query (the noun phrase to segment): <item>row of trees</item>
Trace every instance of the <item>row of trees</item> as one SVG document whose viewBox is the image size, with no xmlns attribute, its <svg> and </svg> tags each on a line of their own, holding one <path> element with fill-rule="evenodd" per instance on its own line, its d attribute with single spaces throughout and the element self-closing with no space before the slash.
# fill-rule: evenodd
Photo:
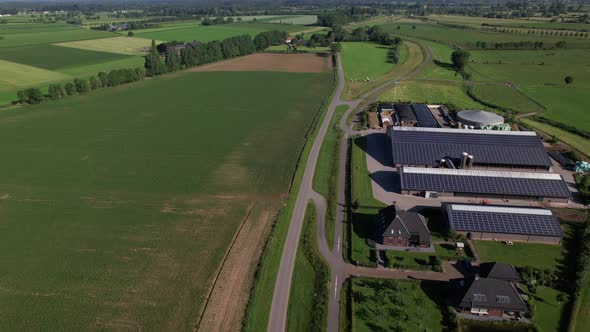
<svg viewBox="0 0 590 332">
<path fill-rule="evenodd" d="M 361 27 L 354 29 L 351 33 L 346 35 L 344 38 L 345 41 L 371 41 L 379 43 L 383 45 L 394 46 L 401 44 L 401 39 L 398 37 L 393 37 L 388 33 L 383 30 L 380 26 L 373 26 L 371 27 Z"/>
<path fill-rule="evenodd" d="M 201 24 L 205 26 L 214 25 L 225 24 L 234 23 L 236 20 L 232 17 L 227 17 L 227 19 L 223 19 L 225 18 L 220 16 L 213 19 L 206 17 L 201 21 Z M 239 16 L 236 21 L 241 22 L 242 20 Z"/>
<path fill-rule="evenodd" d="M 164 60 L 160 55 L 153 40 L 149 54 L 145 56 L 145 67 L 147 76 L 154 76 L 169 72 L 177 71 L 182 68 L 186 68 L 240 56 L 254 53 L 260 47 L 267 45 L 273 45 L 277 44 L 280 36 L 284 36 L 285 33 L 276 31 L 274 32 L 263 32 L 255 37 L 260 44 L 257 46 L 251 36 L 247 35 L 232 37 L 219 41 L 212 41 L 205 44 L 188 44 L 179 51 L 173 49 L 166 52 Z M 283 38 L 281 42 L 285 42 Z"/>
<path fill-rule="evenodd" d="M 18 91 L 16 103 L 38 104 L 46 100 L 56 100 L 77 94 L 84 94 L 91 91 L 106 87 L 112 87 L 131 82 L 142 80 L 145 76 L 144 71 L 140 68 L 131 68 L 127 69 L 118 69 L 107 72 L 101 72 L 96 76 L 91 76 L 88 80 L 76 78 L 71 82 L 66 83 L 62 85 L 58 83 L 49 85 L 47 95 L 43 94 L 39 88 L 31 88 Z"/>
<path fill-rule="evenodd" d="M 259 34 L 254 37 L 253 41 L 255 45 L 257 50 L 261 50 L 265 49 L 270 46 L 283 44 L 286 40 L 288 36 L 288 33 L 284 31 L 272 30 L 274 31 L 266 31 Z"/>
</svg>

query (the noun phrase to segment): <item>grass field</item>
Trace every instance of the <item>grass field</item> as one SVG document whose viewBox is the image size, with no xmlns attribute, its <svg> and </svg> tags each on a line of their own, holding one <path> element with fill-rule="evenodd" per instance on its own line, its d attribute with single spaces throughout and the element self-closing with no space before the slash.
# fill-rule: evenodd
<svg viewBox="0 0 590 332">
<path fill-rule="evenodd" d="M 444 104 L 451 104 L 463 109 L 486 109 L 486 107 L 470 98 L 466 93 L 464 87 L 460 84 L 430 82 L 428 81 L 406 81 L 383 93 L 379 98 L 380 100 L 397 101 L 409 101 L 419 103 Z"/>
<path fill-rule="evenodd" d="M 540 104 L 522 92 L 518 88 L 511 86 L 494 84 L 490 85 L 482 84 L 476 84 L 471 87 L 472 94 L 477 97 L 477 99 L 488 104 L 494 105 L 499 108 L 508 109 L 515 112 L 526 113 L 534 112 L 539 113 L 545 112 L 545 108 Z"/>
<path fill-rule="evenodd" d="M 424 23 L 418 20 L 390 23 L 381 25 L 385 31 L 399 35 L 425 39 L 451 45 L 471 48 L 475 46 L 476 41 L 485 41 L 490 45 L 496 43 L 527 41 L 543 41 L 547 46 L 552 45 L 561 40 L 566 40 L 570 48 L 585 49 L 590 48 L 590 40 L 583 38 L 582 39 L 558 37 L 544 37 L 536 35 L 503 33 L 454 28 L 436 24 Z M 396 29 L 399 25 L 400 29 Z"/>
<path fill-rule="evenodd" d="M 38 45 L 34 46 L 7 48 L 0 48 L 0 59 L 7 61 L 17 62 L 22 64 L 46 69 L 53 70 L 65 67 L 82 66 L 97 63 L 123 59 L 129 56 L 125 55 L 113 53 L 91 51 L 73 48 L 50 45 Z"/>
<path fill-rule="evenodd" d="M 112 33 L 80 28 L 81 29 L 57 31 L 47 31 L 29 32 L 14 34 L 3 35 L 4 39 L 0 41 L 0 48 L 4 47 L 27 46 L 31 45 L 50 44 L 62 42 L 92 39 L 105 38 L 116 36 L 116 35 Z"/>
<path fill-rule="evenodd" d="M 511 247 L 499 241 L 482 241 L 476 240 L 474 243 L 480 255 L 482 262 L 502 262 L 509 263 L 515 266 L 529 266 L 541 269 L 546 269 L 555 270 L 559 259 L 562 255 L 562 247 L 558 245 L 553 245 L 530 243 L 519 243 L 515 242 Z"/>
<path fill-rule="evenodd" d="M 288 311 L 286 325 L 286 331 L 325 331 L 326 327 L 328 294 L 328 286 L 330 279 L 330 274 L 326 264 L 321 255 L 317 246 L 317 231 L 316 211 L 315 206 L 310 203 L 306 209 L 305 218 L 295 262 L 292 286 L 290 292 Z M 322 264 L 326 268 L 321 271 L 315 270 L 320 268 L 317 264 Z M 316 316 L 318 321 L 313 320 Z"/>
<path fill-rule="evenodd" d="M 139 30 L 135 37 L 167 41 L 171 41 L 175 40 L 188 42 L 193 40 L 197 40 L 202 42 L 206 42 L 214 40 L 222 40 L 231 37 L 241 35 L 249 35 L 254 36 L 261 32 L 275 29 L 289 32 L 302 31 L 308 27 L 290 24 L 258 23 L 239 23 L 208 26 L 203 26 L 199 25 L 191 27 L 185 27 L 170 29 L 166 28 L 160 29 L 154 29 L 151 31 Z"/>
<path fill-rule="evenodd" d="M 86 40 L 61 43 L 55 45 L 91 51 L 117 53 L 132 55 L 144 55 L 151 45 L 151 40 L 142 38 L 131 37 L 114 37 L 112 38 L 105 38 L 94 40 Z M 160 43 L 160 41 L 156 41 L 156 43 Z"/>
<path fill-rule="evenodd" d="M 535 294 L 533 295 L 535 300 L 535 312 L 533 322 L 540 332 L 552 332 L 560 330 L 560 320 L 562 315 L 562 311 L 566 301 L 558 301 L 558 295 L 561 295 L 567 298 L 566 294 L 555 289 L 543 286 L 538 286 Z"/>
<path fill-rule="evenodd" d="M 393 69 L 394 64 L 388 62 L 388 55 L 389 47 L 374 43 L 362 42 L 346 42 L 342 44 L 342 60 L 345 71 L 345 78 L 347 82 L 363 81 L 367 79 L 374 79 L 384 74 Z"/>
<path fill-rule="evenodd" d="M 8 102 L 16 97 L 15 91 L 20 88 L 28 87 L 32 85 L 44 84 L 65 79 L 69 77 L 64 74 L 39 68 L 2 60 L 0 60 L 0 91 L 9 91 L 13 95 Z"/>
<path fill-rule="evenodd" d="M 443 331 L 443 316 L 439 308 L 444 300 L 444 286 L 434 282 L 427 282 L 358 278 L 353 278 L 352 282 L 353 302 L 353 331 L 368 331 Z"/>
<path fill-rule="evenodd" d="M 584 154 L 590 157 L 590 144 L 588 144 L 588 140 L 580 136 L 544 123 L 525 118 L 521 120 L 524 125 L 534 129 L 536 129 L 549 135 L 554 136 L 570 145 Z"/>
<path fill-rule="evenodd" d="M 4 220 L 0 237 L 0 258 L 5 264 L 0 301 L 5 304 L 4 327 L 11 330 L 109 329 L 116 325 L 131 329 L 182 330 L 192 329 L 213 274 L 236 228 L 252 203 L 262 201 L 278 208 L 280 198 L 286 191 L 303 142 L 303 137 L 329 87 L 330 74 L 248 73 L 222 72 L 174 75 L 115 89 L 105 89 L 89 95 L 0 113 L 0 140 L 5 157 L 0 171 L 12 175 L 1 184 L 0 218 Z M 25 251 L 14 251 L 24 242 L 30 243 Z M 283 95 L 284 90 L 310 92 Z M 282 117 L 274 117 L 277 107 L 282 107 Z M 240 104 L 235 103 L 236 91 L 240 91 Z M 232 121 L 225 122 L 224 112 L 231 115 Z M 290 126 L 282 126 L 287 118 Z M 279 153 L 283 158 L 271 158 Z"/>
<path fill-rule="evenodd" d="M 429 15 L 428 19 L 440 22 L 459 24 L 478 26 L 485 24 L 496 26 L 507 27 L 540 28 L 543 29 L 564 29 L 573 31 L 577 30 L 584 31 L 589 29 L 590 25 L 581 23 L 570 23 L 552 22 L 547 18 L 517 19 L 508 19 L 475 17 L 452 15 Z"/>
<path fill-rule="evenodd" d="M 293 16 L 286 18 L 282 17 L 278 17 L 271 20 L 268 22 L 275 23 L 295 24 L 298 25 L 309 25 L 317 23 L 317 16 L 315 15 L 301 15 L 297 16 Z"/>
<path fill-rule="evenodd" d="M 335 224 L 338 182 L 340 150 L 340 145 L 342 137 L 342 131 L 339 125 L 344 112 L 349 108 L 345 105 L 339 105 L 336 109 L 322 145 L 314 174 L 313 185 L 314 190 L 321 194 L 326 198 L 328 206 L 326 213 L 326 235 L 328 244 L 332 249 L 334 242 L 334 232 Z"/>
</svg>

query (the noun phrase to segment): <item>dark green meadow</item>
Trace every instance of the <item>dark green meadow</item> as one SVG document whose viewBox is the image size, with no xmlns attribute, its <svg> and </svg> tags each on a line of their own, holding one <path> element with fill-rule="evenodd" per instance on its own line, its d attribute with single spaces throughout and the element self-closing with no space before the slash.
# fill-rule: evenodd
<svg viewBox="0 0 590 332">
<path fill-rule="evenodd" d="M 36 46 L 13 47 L 0 48 L 0 59 L 4 60 L 46 69 L 53 70 L 66 67 L 75 67 L 124 59 L 133 57 L 127 55 L 112 53 L 85 50 L 67 47 L 51 45 L 34 45 Z"/>
<path fill-rule="evenodd" d="M 213 276 L 236 229 L 251 207 L 277 210 L 287 190 L 307 130 L 332 82 L 331 74 L 300 74 L 269 72 L 211 72 L 207 73 L 183 73 L 30 107 L 0 111 L 0 149 L 2 153 L 0 190 L 0 295 L 2 328 L 8 330 L 191 330 L 196 321 Z"/>
</svg>

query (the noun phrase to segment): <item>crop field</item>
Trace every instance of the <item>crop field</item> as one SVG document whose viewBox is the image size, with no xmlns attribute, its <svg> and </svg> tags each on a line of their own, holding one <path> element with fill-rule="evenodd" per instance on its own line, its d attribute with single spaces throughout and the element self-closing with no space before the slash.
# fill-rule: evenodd
<svg viewBox="0 0 590 332">
<path fill-rule="evenodd" d="M 184 73 L 138 83 L 128 87 L 100 90 L 84 96 L 73 97 L 32 107 L 0 112 L 0 144 L 3 155 L 0 172 L 11 175 L 0 182 L 0 259 L 4 264 L 0 301 L 3 305 L 3 327 L 9 330 L 189 330 L 193 328 L 214 275 L 238 226 L 252 208 L 264 208 L 272 216 L 281 205 L 280 199 L 286 193 L 306 132 L 331 84 L 332 75 L 327 73 L 233 72 L 208 72 L 204 73 Z M 26 243 L 26 250 L 13 250 Z M 283 91 L 301 91 L 287 94 Z"/>
<path fill-rule="evenodd" d="M 543 37 L 535 35 L 488 32 L 473 30 L 454 28 L 440 25 L 424 23 L 417 20 L 414 22 L 399 22 L 380 25 L 385 31 L 399 35 L 417 38 L 426 38 L 432 41 L 442 42 L 441 43 L 466 47 L 474 47 L 477 41 L 484 41 L 489 44 L 498 43 L 526 41 L 542 41 L 547 45 L 554 44 L 561 40 L 566 40 L 570 48 L 579 48 L 586 49 L 590 48 L 590 39 L 569 38 L 561 37 Z M 399 25 L 400 29 L 396 29 Z"/>
<path fill-rule="evenodd" d="M 12 99 L 8 100 L 9 102 L 15 98 L 15 89 L 20 88 L 62 80 L 68 78 L 68 76 L 61 73 L 56 72 L 34 67 L 7 61 L 0 60 L 0 91 L 12 91 Z"/>
<path fill-rule="evenodd" d="M 73 48 L 50 45 L 38 45 L 36 46 L 16 47 L 8 48 L 10 47 L 0 48 L 0 59 L 19 63 L 36 67 L 52 70 L 58 69 L 64 67 L 81 66 L 96 63 L 105 62 L 127 58 L 127 55 L 112 53 L 91 51 Z"/>
<path fill-rule="evenodd" d="M 0 41 L 0 48 L 4 47 L 27 46 L 31 45 L 48 44 L 70 41 L 104 38 L 116 36 L 115 34 L 107 32 L 78 28 L 78 29 L 58 31 L 46 31 L 28 32 L 3 35 L 4 39 Z"/>
<path fill-rule="evenodd" d="M 206 42 L 214 40 L 222 40 L 231 37 L 241 35 L 249 35 L 254 36 L 260 32 L 272 30 L 281 30 L 289 32 L 302 31 L 308 27 L 290 24 L 262 23 L 252 23 L 239 23 L 218 25 L 206 26 L 197 25 L 192 27 L 185 27 L 172 29 L 164 28 L 161 30 L 155 29 L 147 32 L 140 30 L 136 35 L 137 37 L 160 40 L 169 41 L 175 40 L 189 42 L 187 41 L 197 40 L 202 42 Z"/>
<path fill-rule="evenodd" d="M 55 44 L 59 46 L 98 52 L 106 52 L 133 55 L 144 55 L 151 45 L 151 39 L 138 38 L 134 37 L 114 37 L 110 38 L 104 38 L 92 40 L 84 40 Z M 156 41 L 157 45 L 162 41 Z"/>
</svg>

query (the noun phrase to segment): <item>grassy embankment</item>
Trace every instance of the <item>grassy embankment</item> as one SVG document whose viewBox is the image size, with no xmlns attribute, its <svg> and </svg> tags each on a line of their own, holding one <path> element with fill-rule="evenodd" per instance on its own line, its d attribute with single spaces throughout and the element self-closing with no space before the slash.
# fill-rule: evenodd
<svg viewBox="0 0 590 332">
<path fill-rule="evenodd" d="M 332 95 L 326 97 L 317 117 L 306 138 L 306 143 L 302 151 L 292 180 L 291 191 L 285 205 L 281 210 L 276 220 L 271 234 L 268 239 L 258 267 L 256 279 L 252 289 L 243 325 L 243 331 L 258 331 L 267 329 L 269 315 L 273 297 L 275 284 L 282 253 L 284 246 L 284 241 L 287 235 L 295 201 L 299 191 L 299 188 L 312 144 L 311 144 L 315 138 L 326 113 Z M 335 74 L 333 86 L 338 84 Z"/>
<path fill-rule="evenodd" d="M 314 74 L 213 72 L 209 73 L 182 73 L 117 88 L 102 90 L 45 104 L 0 112 L 0 140 L 5 158 L 0 170 L 11 177 L 0 185 L 3 229 L 0 235 L 0 259 L 7 263 L 3 273 L 4 327 L 10 330 L 63 329 L 85 330 L 124 321 L 157 329 L 183 330 L 192 328 L 215 273 L 238 225 L 252 204 L 275 213 L 281 206 L 280 198 L 286 194 L 303 143 L 306 129 L 312 124 L 332 78 L 330 74 Z M 233 121 L 223 123 L 223 130 L 210 124 L 220 122 L 219 113 L 231 112 Z M 272 115 L 283 102 L 288 105 L 280 119 Z M 235 112 L 235 91 L 240 91 L 240 107 L 244 112 Z M 307 92 L 284 96 L 284 89 Z M 289 127 L 283 127 L 284 116 L 289 118 Z M 24 244 L 28 243 L 27 250 L 15 250 Z M 280 161 L 270 156 L 282 155 Z M 176 107 L 169 108 L 171 99 Z M 195 109 L 195 97 L 200 103 Z"/>
<path fill-rule="evenodd" d="M 325 228 L 328 245 L 332 248 L 334 244 L 334 233 L 337 204 L 338 182 L 338 175 L 341 170 L 339 169 L 340 145 L 342 138 L 342 131 L 339 126 L 343 114 L 348 110 L 348 106 L 340 105 L 336 109 L 320 151 L 313 181 L 313 186 L 314 190 L 323 195 L 327 200 L 326 223 Z"/>
<path fill-rule="evenodd" d="M 286 331 L 326 331 L 327 309 L 329 297 L 330 270 L 320 253 L 317 244 L 317 227 L 316 208 L 310 201 L 307 206 L 303 228 L 297 253 L 293 275 L 293 282 L 291 287 L 286 325 Z"/>
</svg>

